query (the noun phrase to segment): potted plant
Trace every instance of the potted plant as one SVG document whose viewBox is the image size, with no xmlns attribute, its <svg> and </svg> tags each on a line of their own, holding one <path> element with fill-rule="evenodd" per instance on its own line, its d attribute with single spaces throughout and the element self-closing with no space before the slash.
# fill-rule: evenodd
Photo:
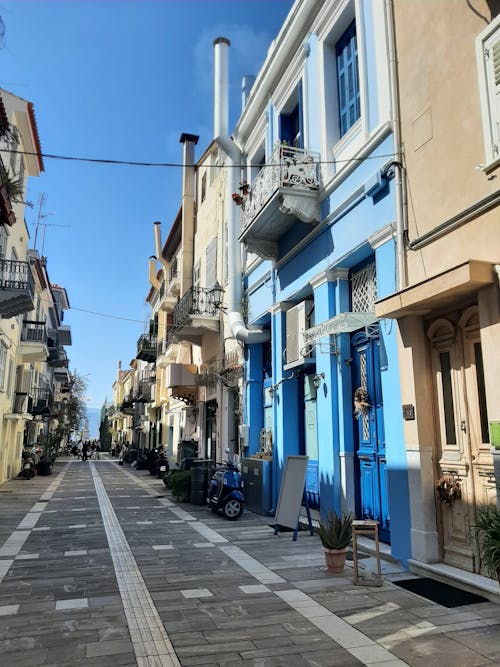
<svg viewBox="0 0 500 667">
<path fill-rule="evenodd" d="M 476 510 L 476 523 L 471 526 L 479 541 L 482 563 L 489 576 L 496 579 L 500 582 L 500 509 L 495 505 L 488 504 L 484 505 L 479 505 Z"/>
<path fill-rule="evenodd" d="M 351 545 L 352 539 L 352 513 L 344 513 L 342 517 L 338 515 L 333 510 L 326 513 L 326 515 L 321 519 L 319 527 L 319 535 L 324 549 L 326 565 L 328 571 L 336 573 L 341 573 L 344 569 L 347 551 L 347 547 Z"/>
</svg>

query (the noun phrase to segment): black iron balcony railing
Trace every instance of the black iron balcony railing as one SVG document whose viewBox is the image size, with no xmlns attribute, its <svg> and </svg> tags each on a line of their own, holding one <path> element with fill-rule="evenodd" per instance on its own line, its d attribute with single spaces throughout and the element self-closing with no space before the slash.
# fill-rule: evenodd
<svg viewBox="0 0 500 667">
<path fill-rule="evenodd" d="M 199 287 L 191 287 L 183 296 L 173 311 L 173 322 L 174 326 L 181 326 L 189 319 L 193 316 L 216 316 L 220 309 L 214 305 L 211 289 Z"/>
<path fill-rule="evenodd" d="M 137 353 L 136 358 L 149 362 L 152 362 L 156 360 L 157 352 L 157 334 L 144 334 L 140 336 L 137 345 Z"/>
<path fill-rule="evenodd" d="M 22 328 L 21 333 L 21 342 L 28 342 L 39 343 L 47 345 L 48 341 L 48 336 L 46 327 L 44 323 L 40 323 L 25 321 Z"/>
<path fill-rule="evenodd" d="M 51 389 L 47 388 L 37 388 L 32 388 L 31 392 L 32 400 L 32 405 L 31 412 L 33 415 L 48 414 L 53 403 L 53 394 Z"/>
<path fill-rule="evenodd" d="M 20 290 L 27 291 L 32 297 L 34 294 L 34 280 L 29 263 L 24 261 L 0 259 L 0 289 L 11 290 Z"/>
</svg>

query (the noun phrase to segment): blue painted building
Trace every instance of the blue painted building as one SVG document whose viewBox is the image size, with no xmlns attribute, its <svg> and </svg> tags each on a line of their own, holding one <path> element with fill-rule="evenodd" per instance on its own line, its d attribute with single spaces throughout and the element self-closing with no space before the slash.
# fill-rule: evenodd
<svg viewBox="0 0 500 667">
<path fill-rule="evenodd" d="M 247 321 L 245 384 L 245 422 L 248 426 L 248 456 L 262 450 L 272 451 L 273 503 L 277 501 L 286 456 L 306 453 L 309 458 L 306 486 L 310 504 L 321 512 L 331 509 L 353 511 L 357 517 L 378 519 L 382 540 L 391 544 L 393 555 L 405 562 L 410 555 L 410 516 L 406 454 L 403 433 L 396 332 L 390 321 L 377 321 L 374 302 L 396 290 L 397 256 L 394 227 L 397 214 L 394 143 L 391 118 L 390 92 L 391 80 L 387 46 L 388 28 L 383 2 L 296 1 L 252 87 L 232 138 L 241 154 L 241 182 L 237 171 L 232 185 L 235 203 L 227 214 L 243 247 L 243 308 Z M 260 333 L 252 339 L 252 329 Z"/>
</svg>

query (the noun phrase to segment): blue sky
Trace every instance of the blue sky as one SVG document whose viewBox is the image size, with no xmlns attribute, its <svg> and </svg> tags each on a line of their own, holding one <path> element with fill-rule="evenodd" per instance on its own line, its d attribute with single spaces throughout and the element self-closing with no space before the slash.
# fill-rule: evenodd
<svg viewBox="0 0 500 667">
<path fill-rule="evenodd" d="M 0 14 L 5 24 L 5 45 L 0 51 L 0 86 L 34 103 L 42 150 L 51 154 L 148 162 L 181 162 L 181 132 L 200 135 L 198 157 L 213 137 L 213 38 L 223 35 L 230 38 L 230 127 L 235 123 L 240 109 L 242 75 L 257 73 L 292 4 L 292 0 L 170 0 L 143 2 L 117 0 L 76 2 L 22 1 L 0 3 Z M 154 252 L 153 221 L 161 220 L 164 239 L 180 203 L 181 169 L 96 165 L 45 158 L 45 171 L 39 179 L 31 179 L 27 197 L 36 206 L 25 213 L 33 241 L 38 199 L 43 192 L 47 198 L 42 221 L 47 225 L 43 249 L 51 281 L 66 286 L 72 308 L 66 315 L 65 323 L 71 325 L 74 345 L 68 349 L 71 367 L 87 378 L 89 405 L 100 407 L 106 395 L 110 400 L 119 358 L 125 368 L 135 356 L 137 340 L 143 331 L 148 312 L 145 299 L 148 290 L 147 259 Z M 92 315 L 81 310 L 88 310 L 134 320 L 130 321 Z M 37 250 L 41 250 L 41 230 L 38 235 Z"/>
</svg>

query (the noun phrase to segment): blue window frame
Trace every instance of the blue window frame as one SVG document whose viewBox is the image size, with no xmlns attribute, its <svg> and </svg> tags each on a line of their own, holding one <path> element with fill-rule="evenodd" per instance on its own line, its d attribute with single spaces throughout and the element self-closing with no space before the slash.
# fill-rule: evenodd
<svg viewBox="0 0 500 667">
<path fill-rule="evenodd" d="M 358 68 L 357 52 L 356 29 L 355 21 L 354 20 L 336 44 L 336 56 L 339 115 L 340 136 L 343 136 L 356 122 L 360 116 L 360 98 Z"/>
</svg>

